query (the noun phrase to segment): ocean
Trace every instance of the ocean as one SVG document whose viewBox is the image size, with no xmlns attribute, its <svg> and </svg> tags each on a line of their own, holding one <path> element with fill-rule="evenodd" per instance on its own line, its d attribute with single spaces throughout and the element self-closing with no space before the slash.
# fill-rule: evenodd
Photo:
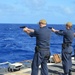
<svg viewBox="0 0 75 75">
<path fill-rule="evenodd" d="M 24 33 L 22 29 L 20 29 L 20 26 L 26 26 L 30 28 L 34 28 L 34 29 L 38 28 L 38 25 L 36 24 L 0 24 L 0 63 L 5 62 L 7 61 L 12 63 L 15 62 L 19 62 L 20 61 L 32 59 L 35 51 L 34 49 L 36 41 L 35 42 L 36 38 L 34 37 L 29 37 L 25 32 Z M 56 54 L 60 54 L 61 52 L 61 45 L 63 41 L 62 42 L 63 38 L 62 40 L 63 37 L 61 36 L 59 36 L 52 32 L 51 37 L 51 41 L 50 39 L 51 44 L 50 45 L 50 49 L 51 55 Z M 55 24 L 49 24 L 46 26 L 51 27 L 53 27 L 57 29 L 63 29 L 61 30 L 65 29 L 65 26 L 62 24 L 57 25 Z M 74 24 L 73 27 L 73 31 L 75 27 L 75 26 Z M 74 49 L 74 41 L 72 46 L 73 46 Z M 74 54 L 74 50 L 73 53 L 71 54 Z"/>
</svg>

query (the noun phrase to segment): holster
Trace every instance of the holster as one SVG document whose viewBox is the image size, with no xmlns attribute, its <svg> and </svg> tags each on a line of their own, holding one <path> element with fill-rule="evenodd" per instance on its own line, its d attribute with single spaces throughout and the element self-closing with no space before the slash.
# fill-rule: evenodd
<svg viewBox="0 0 75 75">
<path fill-rule="evenodd" d="M 49 51 L 44 57 L 45 59 L 49 60 L 50 56 L 50 55 Z M 35 48 L 35 52 L 39 52 L 40 50 L 41 49 L 43 48 L 38 47 L 37 45 Z M 44 50 L 46 50 L 46 49 L 42 49 Z"/>
<path fill-rule="evenodd" d="M 63 43 L 62 46 L 63 50 L 64 48 L 65 50 L 66 44 Z"/>
<path fill-rule="evenodd" d="M 62 46 L 63 50 L 64 49 L 72 44 L 68 43 L 63 43 Z"/>
<path fill-rule="evenodd" d="M 50 54 L 49 54 L 44 57 L 44 58 L 48 60 L 49 60 L 50 56 Z"/>
<path fill-rule="evenodd" d="M 35 46 L 35 52 L 38 52 L 39 51 L 39 47 L 37 46 Z"/>
</svg>

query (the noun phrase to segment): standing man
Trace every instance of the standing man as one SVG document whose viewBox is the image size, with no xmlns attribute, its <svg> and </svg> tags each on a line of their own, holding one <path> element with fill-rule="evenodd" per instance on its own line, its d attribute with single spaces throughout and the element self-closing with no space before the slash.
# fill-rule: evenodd
<svg viewBox="0 0 75 75">
<path fill-rule="evenodd" d="M 32 37 L 36 37 L 36 43 L 35 52 L 32 63 L 32 68 L 31 66 L 32 70 L 32 71 L 31 75 L 38 75 L 38 69 L 40 64 L 41 66 L 41 75 L 48 75 L 48 73 L 47 62 L 50 56 L 50 41 L 51 29 L 50 29 L 45 25 L 47 24 L 46 20 L 42 19 L 44 20 L 40 20 L 39 23 L 39 29 L 35 30 L 37 29 L 33 29 L 27 28 L 27 27 L 23 29 L 23 31 L 30 35 Z"/>
<path fill-rule="evenodd" d="M 66 75 L 72 75 L 71 72 L 72 63 L 71 59 L 72 49 L 72 44 L 74 37 L 74 32 L 72 30 L 72 24 L 73 23 L 69 22 L 67 23 L 66 24 L 66 30 L 57 30 L 53 29 L 53 33 L 54 32 L 59 35 L 62 35 L 63 37 L 62 51 L 62 62 L 64 73 Z"/>
</svg>

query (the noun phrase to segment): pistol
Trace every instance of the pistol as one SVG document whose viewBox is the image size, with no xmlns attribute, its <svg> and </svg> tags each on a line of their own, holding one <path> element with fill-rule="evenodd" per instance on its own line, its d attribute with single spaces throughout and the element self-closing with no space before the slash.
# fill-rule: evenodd
<svg viewBox="0 0 75 75">
<path fill-rule="evenodd" d="M 47 28 L 52 29 L 54 27 L 49 27 Z"/>
<path fill-rule="evenodd" d="M 61 32 L 64 30 L 59 30 Z"/>
<path fill-rule="evenodd" d="M 26 26 L 22 26 L 19 28 L 23 28 L 21 29 L 26 28 Z"/>
</svg>

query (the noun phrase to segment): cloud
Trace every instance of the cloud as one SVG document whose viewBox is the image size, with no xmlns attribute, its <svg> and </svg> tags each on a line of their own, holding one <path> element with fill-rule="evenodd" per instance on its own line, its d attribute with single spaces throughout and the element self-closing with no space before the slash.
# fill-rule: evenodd
<svg viewBox="0 0 75 75">
<path fill-rule="evenodd" d="M 72 12 L 71 8 L 67 7 L 63 9 L 65 13 L 70 14 L 72 14 Z"/>
<path fill-rule="evenodd" d="M 12 9 L 13 11 L 13 7 L 10 5 L 4 4 L 0 4 L 0 10 L 4 11 L 8 11 Z"/>
<path fill-rule="evenodd" d="M 36 18 L 35 20 L 37 20 L 41 18 L 46 18 L 46 19 L 50 18 L 50 17 L 54 19 L 55 17 L 58 18 L 56 17 L 65 18 L 67 16 L 68 18 L 71 14 L 72 16 L 75 12 L 75 5 L 72 3 L 75 3 L 75 1 L 68 1 L 68 2 L 64 0 L 65 1 L 59 1 L 55 2 L 54 0 L 50 1 L 52 0 L 5 0 L 7 1 L 3 0 L 2 1 L 4 2 L 0 2 L 0 18 L 3 18 L 3 21 L 5 17 L 12 20 L 12 18 L 14 22 L 14 18 L 22 19 L 23 21 L 23 19 L 28 20 L 30 20 L 32 23 L 32 17 L 33 19 Z"/>
<path fill-rule="evenodd" d="M 49 3 L 48 2 L 50 1 L 42 0 L 20 0 L 14 1 L 16 0 L 12 1 L 14 0 L 10 1 L 9 3 L 0 4 L 0 10 L 4 11 L 4 13 L 7 12 L 5 13 L 14 14 L 29 14 L 27 13 L 31 14 L 29 13 L 36 13 L 33 15 L 37 14 L 44 13 L 54 13 L 67 14 L 71 14 L 72 12 L 71 8 L 59 5 L 52 5 Z"/>
<path fill-rule="evenodd" d="M 46 10 L 48 13 L 48 11 L 55 14 L 55 13 L 58 13 L 59 16 L 60 14 L 63 15 L 71 15 L 73 12 L 72 7 L 67 6 L 57 5 L 56 6 L 54 5 L 50 6 L 50 4 Z M 56 15 L 57 15 L 58 14 L 56 14 Z"/>
<path fill-rule="evenodd" d="M 25 0 L 23 3 L 23 5 L 29 9 L 31 11 L 35 11 L 40 10 L 45 6 L 46 2 L 46 0 Z"/>
<path fill-rule="evenodd" d="M 10 2 L 8 3 L 0 3 L 0 15 L 3 16 L 11 16 L 24 15 L 25 14 L 25 10 L 22 8 L 24 8 L 20 3 L 12 2 L 12 0 L 10 4 Z M 25 9 L 26 9 L 26 8 L 25 7 Z"/>
<path fill-rule="evenodd" d="M 75 4 L 75 0 L 73 0 L 72 3 Z"/>
<path fill-rule="evenodd" d="M 54 13 L 55 15 L 55 12 L 57 16 L 57 14 L 62 16 L 63 15 L 69 15 L 73 13 L 73 11 L 70 6 L 62 5 L 58 4 L 60 5 L 56 5 L 49 3 L 51 1 L 43 0 L 24 0 L 21 2 L 24 7 L 25 8 L 27 8 L 30 13 L 36 13 L 33 15 L 38 14 L 45 13 L 45 14 L 49 13 L 47 14 L 51 13 L 52 15 Z M 24 9 L 24 10 L 25 10 L 25 9 Z"/>
</svg>

